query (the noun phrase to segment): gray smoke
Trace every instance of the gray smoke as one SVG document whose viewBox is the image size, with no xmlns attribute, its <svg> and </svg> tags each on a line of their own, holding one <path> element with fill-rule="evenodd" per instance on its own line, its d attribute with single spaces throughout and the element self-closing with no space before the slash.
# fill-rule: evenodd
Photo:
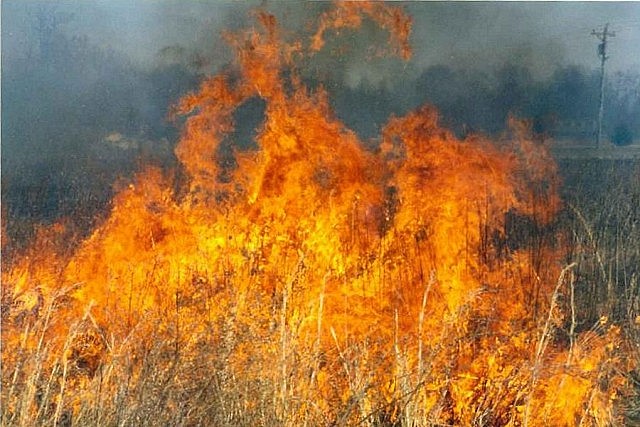
<svg viewBox="0 0 640 427">
<path fill-rule="evenodd" d="M 196 88 L 200 80 L 229 63 L 231 55 L 220 33 L 252 25 L 251 8 L 263 7 L 275 14 L 289 34 L 309 34 L 320 13 L 332 5 L 327 2 L 256 2 L 160 0 L 33 1 L 29 0 L 2 0 L 2 200 L 9 219 L 29 217 L 39 221 L 80 210 L 89 219 L 109 202 L 112 184 L 120 178 L 128 179 L 141 161 L 176 166 L 171 150 L 178 137 L 178 128 L 165 120 L 170 106 L 185 93 Z M 608 22 L 616 35 L 608 46 L 608 129 L 640 135 L 639 79 L 640 67 L 640 3 L 612 3 L 394 2 L 413 16 L 413 58 L 408 62 L 371 55 L 372 47 L 386 40 L 386 34 L 367 21 L 359 32 L 347 30 L 328 35 L 326 48 L 300 67 L 309 85 L 323 84 L 330 93 L 337 116 L 371 143 L 390 114 L 401 114 L 426 101 L 441 109 L 444 122 L 462 134 L 470 130 L 494 133 L 504 128 L 505 118 L 511 112 L 534 120 L 540 131 L 551 131 L 556 121 L 588 122 L 594 106 L 599 62 L 596 52 L 597 40 L 589 32 Z M 238 139 L 250 139 L 256 125 L 261 109 L 250 105 L 239 113 Z"/>
</svg>

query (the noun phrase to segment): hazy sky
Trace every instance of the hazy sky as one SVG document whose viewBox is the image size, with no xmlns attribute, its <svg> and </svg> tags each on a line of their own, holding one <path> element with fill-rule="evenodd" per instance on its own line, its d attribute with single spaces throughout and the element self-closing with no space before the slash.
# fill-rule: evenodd
<svg viewBox="0 0 640 427">
<path fill-rule="evenodd" d="M 409 66 L 418 69 L 438 64 L 487 68 L 508 61 L 530 66 L 538 75 L 544 75 L 558 65 L 576 64 L 591 68 L 598 67 L 597 39 L 589 33 L 608 22 L 616 35 L 609 44 L 608 70 L 640 69 L 640 2 L 396 2 L 413 16 L 413 61 Z M 99 1 L 49 1 L 43 3 L 56 5 L 57 12 L 71 16 L 63 26 L 70 34 L 86 34 L 93 43 L 125 54 L 140 65 L 152 65 L 158 58 L 158 51 L 168 46 L 181 46 L 188 52 L 197 52 L 206 57 L 215 65 L 227 61 L 226 49 L 219 39 L 220 30 L 242 24 L 251 5 L 263 5 L 273 10 L 285 21 L 284 25 L 302 28 L 317 15 L 318 10 L 328 6 L 327 2 L 233 2 L 182 0 L 178 1 L 124 0 L 103 0 Z M 41 2 L 18 0 L 3 0 L 3 49 L 13 44 L 5 41 L 20 37 L 21 28 L 34 22 L 30 16 Z M 386 72 L 368 64 L 354 63 L 348 66 L 346 79 L 356 81 L 364 75 L 373 80 Z"/>
</svg>

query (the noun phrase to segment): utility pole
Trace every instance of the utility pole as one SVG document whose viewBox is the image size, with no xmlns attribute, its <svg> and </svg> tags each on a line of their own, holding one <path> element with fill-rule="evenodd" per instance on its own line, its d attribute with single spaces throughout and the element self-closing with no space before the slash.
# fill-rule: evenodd
<svg viewBox="0 0 640 427">
<path fill-rule="evenodd" d="M 604 102 L 604 87 L 605 63 L 608 58 L 606 54 L 607 42 L 607 37 L 615 37 L 615 33 L 608 31 L 608 22 L 601 33 L 593 29 L 591 35 L 595 36 L 600 40 L 600 44 L 598 46 L 598 55 L 601 60 L 600 89 L 597 129 L 596 140 L 596 147 L 599 148 L 602 135 L 602 125 Z"/>
</svg>

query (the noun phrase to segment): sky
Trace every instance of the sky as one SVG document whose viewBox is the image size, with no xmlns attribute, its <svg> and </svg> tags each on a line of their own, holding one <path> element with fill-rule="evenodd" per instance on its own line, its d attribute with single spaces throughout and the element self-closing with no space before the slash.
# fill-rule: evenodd
<svg viewBox="0 0 640 427">
<path fill-rule="evenodd" d="M 611 72 L 640 69 L 640 2 L 416 2 L 395 2 L 413 17 L 412 44 L 415 54 L 409 66 L 417 70 L 440 64 L 458 67 L 488 69 L 507 62 L 513 62 L 530 67 L 534 74 L 543 78 L 559 66 L 574 64 L 590 68 L 598 68 L 597 39 L 591 33 L 593 29 L 600 31 L 606 22 L 616 35 L 609 41 L 607 67 Z M 132 62 L 144 67 L 153 66 L 160 58 L 159 52 L 175 52 L 177 47 L 185 54 L 197 54 L 207 59 L 214 68 L 226 62 L 230 56 L 219 36 L 223 29 L 232 29 L 244 24 L 249 8 L 262 5 L 275 12 L 288 28 L 302 28 L 316 18 L 319 11 L 328 6 L 327 2 L 276 1 L 248 2 L 178 0 L 128 0 L 58 1 L 2 0 L 3 24 L 10 29 L 3 31 L 4 46 L 20 46 L 11 42 L 20 38 L 21 28 L 34 22 L 28 15 L 43 3 L 68 17 L 63 26 L 72 35 L 86 35 L 93 44 L 127 55 Z M 360 62 L 346 65 L 344 78 L 348 84 L 357 84 L 363 77 L 374 82 L 393 75 L 396 71 Z"/>
</svg>

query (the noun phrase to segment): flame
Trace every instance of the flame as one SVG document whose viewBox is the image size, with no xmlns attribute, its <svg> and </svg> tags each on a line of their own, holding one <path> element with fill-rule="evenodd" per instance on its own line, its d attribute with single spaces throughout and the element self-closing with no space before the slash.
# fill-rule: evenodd
<svg viewBox="0 0 640 427">
<path fill-rule="evenodd" d="M 233 69 L 204 80 L 199 90 L 184 97 L 172 114 L 187 118 L 176 154 L 190 182 L 179 192 L 169 173 L 148 168 L 116 196 L 110 216 L 68 257 L 37 243 L 34 257 L 25 257 L 3 272 L 4 298 L 12 305 L 3 329 L 3 359 L 16 378 L 3 378 L 4 387 L 41 381 L 48 368 L 59 393 L 48 413 L 32 383 L 29 398 L 6 397 L 11 413 L 60 419 L 64 407 L 82 418 L 82 403 L 95 398 L 96 372 L 100 370 L 100 386 L 116 397 L 123 384 L 143 384 L 152 354 L 157 373 L 183 385 L 219 374 L 233 387 L 247 386 L 243 411 L 255 411 L 267 400 L 280 422 L 287 425 L 395 421 L 465 425 L 600 425 L 615 421 L 612 405 L 625 382 L 614 373 L 621 362 L 613 349 L 621 340 L 614 326 L 581 336 L 569 349 L 549 340 L 564 320 L 556 302 L 558 290 L 573 285 L 558 263 L 562 250 L 543 241 L 541 252 L 508 249 L 504 224 L 509 213 L 528 216 L 538 224 L 550 223 L 560 207 L 553 163 L 544 147 L 533 142 L 519 123 L 512 123 L 513 137 L 498 144 L 478 136 L 460 140 L 438 125 L 438 113 L 428 106 L 389 121 L 382 131 L 379 151 L 372 152 L 332 114 L 325 90 L 306 87 L 295 68 L 299 60 L 320 50 L 327 31 L 359 27 L 366 16 L 389 32 L 390 52 L 408 60 L 410 20 L 401 10 L 381 3 L 346 2 L 323 14 L 310 41 L 289 41 L 271 14 L 255 12 L 256 27 L 224 36 L 236 54 Z M 256 96 L 266 102 L 264 120 L 256 134 L 257 149 L 235 150 L 233 169 L 224 166 L 220 146 L 234 131 L 233 112 Z M 168 409 L 180 406 L 179 393 L 165 400 Z M 8 348 L 25 350 L 12 356 Z M 608 386 L 599 383 L 607 375 Z"/>
</svg>

